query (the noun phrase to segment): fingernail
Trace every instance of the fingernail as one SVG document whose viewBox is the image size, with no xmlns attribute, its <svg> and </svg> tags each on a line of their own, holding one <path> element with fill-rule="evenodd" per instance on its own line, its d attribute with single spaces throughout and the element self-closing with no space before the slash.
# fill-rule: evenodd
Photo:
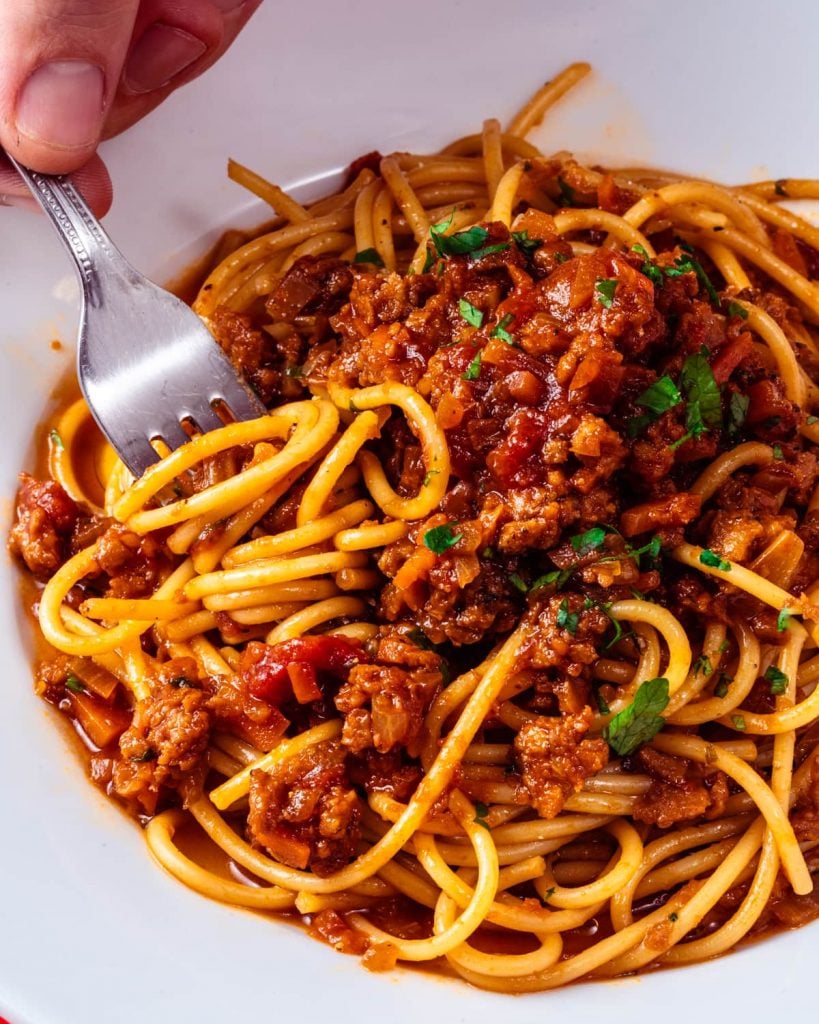
<svg viewBox="0 0 819 1024">
<path fill-rule="evenodd" d="M 178 28 L 158 22 L 148 28 L 139 39 L 130 54 L 125 72 L 124 81 L 127 88 L 133 93 L 146 93 L 164 86 L 198 59 L 207 49 L 206 44 L 194 36 Z"/>
<path fill-rule="evenodd" d="M 102 129 L 104 96 L 104 77 L 101 68 L 83 60 L 61 60 L 46 63 L 33 72 L 25 84 L 17 104 L 16 121 L 18 130 L 25 136 L 63 149 L 84 149 L 96 143 Z"/>
<path fill-rule="evenodd" d="M 40 209 L 39 204 L 30 196 L 20 196 L 8 194 L 0 194 L 0 207 L 9 207 L 25 209 L 36 211 Z"/>
</svg>

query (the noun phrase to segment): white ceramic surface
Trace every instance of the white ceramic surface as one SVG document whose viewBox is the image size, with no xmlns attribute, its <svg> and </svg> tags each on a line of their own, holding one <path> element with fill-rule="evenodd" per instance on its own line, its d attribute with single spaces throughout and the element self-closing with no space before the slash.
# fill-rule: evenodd
<svg viewBox="0 0 819 1024">
<path fill-rule="evenodd" d="M 416 0 L 409 4 L 363 0 L 306 0 L 294 5 L 268 0 L 227 59 L 134 130 L 104 147 L 118 195 L 107 225 L 131 260 L 161 280 L 176 272 L 224 225 L 262 215 L 223 174 L 229 154 L 283 183 L 304 182 L 372 149 L 432 149 L 493 115 L 506 118 L 539 83 L 570 60 L 591 59 L 596 70 L 535 137 L 547 149 L 569 148 L 612 162 L 643 162 L 726 179 L 819 173 L 813 107 L 819 84 L 819 8 L 810 0 L 773 5 L 759 0 L 695 0 L 674 4 L 634 0 Z M 92 789 L 50 713 L 32 694 L 26 636 L 13 567 L 0 564 L 0 614 L 4 639 L 0 741 L 0 1009 L 14 1024 L 203 1024 L 251 1018 L 313 1021 L 476 1022 L 493 1013 L 514 1024 L 552 1019 L 638 1021 L 661 1014 L 664 1024 L 716 1020 L 736 1008 L 748 1024 L 811 1006 L 817 926 L 782 936 L 711 964 L 529 997 L 498 997 L 414 972 L 374 975 L 288 926 L 210 902 L 179 885 L 152 863 L 139 831 Z M 31 460 L 31 433 L 70 354 L 49 349 L 55 335 L 70 344 L 75 320 L 73 271 L 43 220 L 4 209 L 0 215 L 0 394 L 5 440 L 0 451 L 0 510 L 6 531 L 17 471 Z"/>
</svg>

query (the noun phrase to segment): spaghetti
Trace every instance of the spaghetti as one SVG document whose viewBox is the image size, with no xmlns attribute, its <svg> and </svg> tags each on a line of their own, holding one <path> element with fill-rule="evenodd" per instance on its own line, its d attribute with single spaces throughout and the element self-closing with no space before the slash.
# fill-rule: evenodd
<svg viewBox="0 0 819 1024">
<path fill-rule="evenodd" d="M 50 433 L 50 481 L 23 476 L 11 545 L 44 586 L 37 599 L 40 628 L 51 649 L 38 668 L 38 691 L 69 714 L 89 745 L 93 778 L 144 820 L 151 854 L 184 884 L 218 901 L 306 918 L 313 932 L 376 969 L 432 960 L 484 988 L 517 993 L 719 955 L 749 935 L 819 915 L 813 884 L 819 833 L 819 602 L 818 404 L 819 231 L 779 200 L 819 196 L 819 182 L 799 179 L 729 187 L 647 171 L 586 168 L 566 154 L 545 157 L 524 137 L 590 68 L 576 63 L 545 86 L 503 129 L 496 119 L 435 155 L 371 154 L 356 163 L 343 190 L 307 205 L 233 161 L 229 175 L 272 206 L 280 220 L 257 237 L 234 236 L 203 283 L 193 306 L 269 406 L 270 415 L 194 437 L 134 481 L 104 444 L 89 445 L 88 411 L 81 401 L 67 407 Z M 178 839 L 194 827 L 219 849 L 232 874 Z"/>
</svg>

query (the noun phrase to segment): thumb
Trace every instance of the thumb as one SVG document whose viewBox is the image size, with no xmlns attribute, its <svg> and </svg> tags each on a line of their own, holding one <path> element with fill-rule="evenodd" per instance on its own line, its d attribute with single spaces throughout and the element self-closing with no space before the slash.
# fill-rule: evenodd
<svg viewBox="0 0 819 1024">
<path fill-rule="evenodd" d="M 0 2 L 0 142 L 20 163 L 45 173 L 68 173 L 83 165 L 94 153 L 117 87 L 140 0 L 40 0 L 36 3 L 21 2 L 15 3 Z"/>
</svg>

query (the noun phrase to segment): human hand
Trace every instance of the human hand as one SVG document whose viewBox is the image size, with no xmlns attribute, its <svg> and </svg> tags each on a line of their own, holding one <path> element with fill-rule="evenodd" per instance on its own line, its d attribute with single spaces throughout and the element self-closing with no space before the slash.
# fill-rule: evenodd
<svg viewBox="0 0 819 1024">
<path fill-rule="evenodd" d="M 21 163 L 41 172 L 55 174 L 75 172 L 74 180 L 98 215 L 104 214 L 111 204 L 111 185 L 106 168 L 96 152 L 100 139 L 115 135 L 146 115 L 176 89 L 205 71 L 225 52 L 262 0 L 239 0 L 0 0 L 0 144 Z M 31 202 L 28 192 L 8 163 L 0 160 L 0 206 Z"/>
</svg>

